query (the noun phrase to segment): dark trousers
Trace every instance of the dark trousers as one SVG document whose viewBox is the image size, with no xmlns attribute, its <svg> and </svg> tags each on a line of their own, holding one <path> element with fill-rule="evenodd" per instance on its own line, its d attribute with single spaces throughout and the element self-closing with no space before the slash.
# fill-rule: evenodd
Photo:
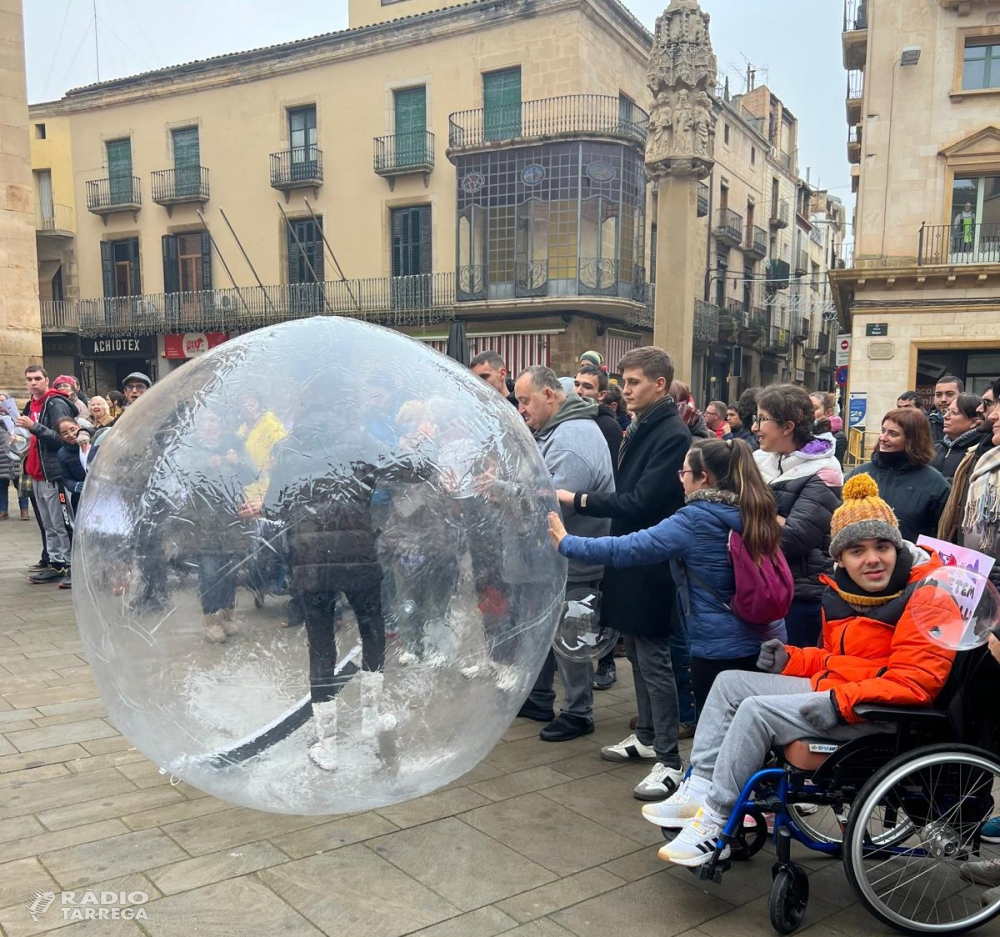
<svg viewBox="0 0 1000 937">
<path fill-rule="evenodd" d="M 44 526 L 40 517 L 33 489 L 29 496 L 33 513 L 41 535 L 42 549 L 40 564 L 44 566 L 49 566 L 49 558 Z"/>
<path fill-rule="evenodd" d="M 329 701 L 336 696 L 338 679 L 335 673 L 337 659 L 335 618 L 337 590 L 292 594 L 303 614 L 309 645 L 311 698 L 314 703 Z M 369 671 L 383 671 L 385 651 L 385 632 L 381 596 L 381 580 L 373 584 L 343 589 L 344 593 L 355 614 L 362 642 L 362 668 Z"/>
<path fill-rule="evenodd" d="M 692 660 L 686 634 L 678 620 L 670 635 L 670 649 L 674 675 L 678 698 L 678 717 L 681 725 L 694 725 L 697 720 L 698 707 L 693 687 Z"/>
<path fill-rule="evenodd" d="M 785 618 L 787 637 L 787 644 L 796 647 L 818 647 L 822 624 L 821 604 L 819 600 L 811 601 L 795 600 L 792 604 Z"/>
<path fill-rule="evenodd" d="M 222 610 L 235 608 L 237 581 L 235 569 L 236 561 L 235 556 L 224 554 L 202 554 L 199 558 L 198 574 L 200 599 L 203 615 L 210 615 Z"/>
<path fill-rule="evenodd" d="M 691 657 L 691 678 L 697 709 L 699 716 L 704 709 L 708 695 L 717 676 L 726 670 L 757 671 L 756 662 L 759 655 L 755 654 L 751 656 L 726 659 L 710 659 Z"/>
<path fill-rule="evenodd" d="M 28 504 L 28 497 L 19 495 L 18 490 L 19 479 L 16 477 L 6 481 L 0 478 L 0 513 L 7 513 L 9 504 L 9 488 L 12 484 L 17 496 L 18 506 L 22 509 L 27 508 Z"/>
<path fill-rule="evenodd" d="M 630 636 L 626 637 L 626 654 L 632 665 L 638 713 L 636 735 L 641 744 L 653 747 L 658 761 L 676 770 L 682 766 L 678 750 L 678 699 L 671 657 L 669 636 Z"/>
</svg>

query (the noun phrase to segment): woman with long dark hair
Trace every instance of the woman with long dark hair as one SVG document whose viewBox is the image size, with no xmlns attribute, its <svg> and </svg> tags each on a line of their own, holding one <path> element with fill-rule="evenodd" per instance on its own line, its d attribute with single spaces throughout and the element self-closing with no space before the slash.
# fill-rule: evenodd
<svg viewBox="0 0 1000 937">
<path fill-rule="evenodd" d="M 754 670 L 761 642 L 772 638 L 785 639 L 784 623 L 780 620 L 765 626 L 750 625 L 737 617 L 729 608 L 735 591 L 735 577 L 729 554 L 729 534 L 740 533 L 749 554 L 756 560 L 776 553 L 780 548 L 781 534 L 774 497 L 756 469 L 750 448 L 740 440 L 703 439 L 693 442 L 679 474 L 685 493 L 685 506 L 656 526 L 620 537 L 581 538 L 567 535 L 559 514 L 550 514 L 550 531 L 563 556 L 618 568 L 668 562 L 677 585 L 679 610 L 690 642 L 693 691 L 699 711 L 704 704 L 716 676 L 727 669 Z"/>
<path fill-rule="evenodd" d="M 923 412 L 908 407 L 890 410 L 883 418 L 878 443 L 870 461 L 853 469 L 849 477 L 862 473 L 870 474 L 878 485 L 880 497 L 892 507 L 898 519 L 903 538 L 915 543 L 920 535 L 936 536 L 938 523 L 948 499 L 950 487 L 943 475 L 930 464 L 935 455 L 928 421 Z"/>
<path fill-rule="evenodd" d="M 830 438 L 818 438 L 814 435 L 815 405 L 804 389 L 793 385 L 777 385 L 765 389 L 758 395 L 755 427 L 761 447 L 754 454 L 757 466 L 777 501 L 782 549 L 795 581 L 795 598 L 785 620 L 789 643 L 801 647 L 816 646 L 822 624 L 820 600 L 823 589 L 818 577 L 833 566 L 828 554 L 830 524 L 833 513 L 839 506 L 844 474 L 835 455 L 835 442 Z"/>
</svg>

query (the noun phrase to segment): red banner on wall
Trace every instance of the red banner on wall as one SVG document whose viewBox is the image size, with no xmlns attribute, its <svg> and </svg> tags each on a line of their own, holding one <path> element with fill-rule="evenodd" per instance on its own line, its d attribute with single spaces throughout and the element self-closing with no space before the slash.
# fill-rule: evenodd
<svg viewBox="0 0 1000 937">
<path fill-rule="evenodd" d="M 227 340 L 229 333 L 221 332 L 168 334 L 164 335 L 164 357 L 170 359 L 187 359 L 197 357 Z"/>
</svg>

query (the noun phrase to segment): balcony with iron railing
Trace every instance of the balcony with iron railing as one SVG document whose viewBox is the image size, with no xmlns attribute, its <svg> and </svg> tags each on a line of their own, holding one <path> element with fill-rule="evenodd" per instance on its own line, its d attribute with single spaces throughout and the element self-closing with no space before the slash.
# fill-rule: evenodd
<svg viewBox="0 0 1000 937">
<path fill-rule="evenodd" d="M 79 328 L 79 311 L 77 302 L 70 300 L 58 301 L 45 300 L 40 301 L 41 327 L 44 332 L 76 332 Z"/>
<path fill-rule="evenodd" d="M 820 330 L 812 333 L 809 338 L 805 350 L 806 356 L 816 360 L 820 359 L 829 354 L 830 350 L 830 336 L 828 332 Z"/>
<path fill-rule="evenodd" d="M 842 39 L 843 61 L 845 69 L 855 69 L 864 67 L 866 60 L 868 19 L 867 14 L 868 0 L 844 0 L 844 15 Z"/>
<path fill-rule="evenodd" d="M 641 148 L 645 146 L 649 123 L 649 115 L 636 105 L 618 97 L 592 94 L 577 94 L 523 102 L 516 104 L 454 112 L 449 117 L 449 154 L 494 148 L 515 141 L 534 141 L 565 138 L 605 138 L 619 141 Z"/>
<path fill-rule="evenodd" d="M 743 241 L 743 234 L 744 220 L 742 216 L 729 208 L 720 208 L 717 213 L 714 234 L 719 243 L 733 247 L 739 247 Z"/>
<path fill-rule="evenodd" d="M 746 238 L 743 247 L 744 254 L 749 258 L 753 260 L 762 260 L 766 255 L 768 251 L 768 232 L 758 226 L 747 226 L 746 233 Z"/>
<path fill-rule="evenodd" d="M 122 336 L 194 331 L 243 331 L 313 315 L 345 316 L 392 327 L 429 324 L 453 319 L 455 303 L 455 277 L 451 272 L 403 277 L 389 277 L 252 287 L 81 300 L 77 303 L 80 330 L 83 335 Z"/>
<path fill-rule="evenodd" d="M 767 330 L 768 320 L 768 311 L 766 307 L 758 306 L 752 306 L 745 312 L 744 319 L 744 328 L 746 335 L 753 337 L 759 337 Z"/>
<path fill-rule="evenodd" d="M 137 213 L 141 207 L 141 191 L 139 178 L 134 176 L 111 176 L 85 182 L 87 211 L 104 216 L 119 212 L 128 212 Z"/>
<path fill-rule="evenodd" d="M 47 204 L 36 203 L 35 212 L 35 224 L 36 234 L 41 237 L 74 237 L 75 224 L 72 207 L 51 202 Z"/>
<path fill-rule="evenodd" d="M 793 339 L 795 342 L 801 344 L 807 341 L 810 333 L 810 318 L 804 317 L 795 317 L 793 321 L 794 328 Z"/>
<path fill-rule="evenodd" d="M 423 173 L 426 181 L 435 164 L 435 136 L 429 130 L 409 133 L 393 134 L 374 138 L 373 145 L 374 149 L 373 162 L 375 173 L 388 179 L 392 188 L 397 177 L 408 174 Z"/>
<path fill-rule="evenodd" d="M 720 327 L 718 305 L 695 298 L 694 303 L 693 337 L 695 345 L 704 347 L 719 342 Z"/>
<path fill-rule="evenodd" d="M 788 329 L 776 326 L 771 326 L 766 335 L 764 346 L 764 350 L 769 353 L 776 354 L 788 354 L 790 350 L 790 337 Z"/>
<path fill-rule="evenodd" d="M 778 150 L 777 157 L 781 165 L 786 172 L 791 173 L 792 171 L 792 155 L 789 153 L 782 150 Z"/>
<path fill-rule="evenodd" d="M 790 205 L 787 199 L 780 199 L 771 205 L 771 214 L 769 224 L 772 229 L 780 229 L 788 227 L 790 220 Z"/>
<path fill-rule="evenodd" d="M 201 166 L 191 166 L 151 172 L 151 196 L 153 201 L 168 208 L 168 213 L 172 213 L 173 206 L 188 203 L 203 204 L 209 200 L 209 169 Z"/>
<path fill-rule="evenodd" d="M 697 217 L 706 217 L 709 211 L 710 193 L 709 185 L 699 181 L 697 195 Z"/>
<path fill-rule="evenodd" d="M 803 276 L 809 272 L 809 257 L 806 250 L 800 249 L 796 251 L 795 257 L 794 274 L 797 276 Z"/>
<path fill-rule="evenodd" d="M 323 153 L 316 146 L 305 146 L 277 152 L 270 155 L 270 183 L 272 187 L 287 193 L 298 188 L 317 188 L 323 184 Z"/>
<path fill-rule="evenodd" d="M 846 101 L 847 123 L 852 125 L 861 123 L 864 88 L 864 72 L 858 69 L 848 71 Z"/>
<path fill-rule="evenodd" d="M 861 158 L 862 134 L 862 124 L 856 124 L 849 127 L 848 132 L 847 150 L 849 163 L 857 165 L 860 164 Z"/>
<path fill-rule="evenodd" d="M 481 264 L 460 266 L 456 272 L 456 298 L 459 303 L 512 300 L 518 298 L 534 298 L 549 297 L 561 300 L 571 297 L 609 297 L 642 304 L 646 303 L 648 288 L 643 267 L 610 258 L 582 258 L 518 260 L 512 264 Z"/>
<path fill-rule="evenodd" d="M 918 233 L 918 265 L 946 265 L 995 264 L 1000 263 L 1000 222 L 976 223 L 971 220 L 967 223 L 948 225 L 923 225 Z"/>
</svg>

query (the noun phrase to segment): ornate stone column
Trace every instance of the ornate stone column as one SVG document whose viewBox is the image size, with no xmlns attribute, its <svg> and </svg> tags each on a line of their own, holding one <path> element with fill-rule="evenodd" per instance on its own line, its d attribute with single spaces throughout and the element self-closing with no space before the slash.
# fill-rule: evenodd
<svg viewBox="0 0 1000 937">
<path fill-rule="evenodd" d="M 32 179 L 28 127 L 22 8 L 21 0 L 0 0 L 0 44 L 5 51 L 0 61 L 0 111 L 4 115 L 0 129 L 0 390 L 15 392 L 20 399 L 26 396 L 23 372 L 28 363 L 41 363 L 42 357 Z"/>
<path fill-rule="evenodd" d="M 698 182 L 710 174 L 714 165 L 715 113 L 713 108 L 718 65 L 709 36 L 710 16 L 702 11 L 697 0 L 674 0 L 657 20 L 647 80 L 654 99 L 645 156 L 647 173 L 656 183 L 658 191 L 654 342 L 668 350 L 674 359 L 677 379 L 691 381 L 694 328 L 694 299 L 703 293 L 695 272 L 705 249 L 697 217 Z"/>
</svg>

